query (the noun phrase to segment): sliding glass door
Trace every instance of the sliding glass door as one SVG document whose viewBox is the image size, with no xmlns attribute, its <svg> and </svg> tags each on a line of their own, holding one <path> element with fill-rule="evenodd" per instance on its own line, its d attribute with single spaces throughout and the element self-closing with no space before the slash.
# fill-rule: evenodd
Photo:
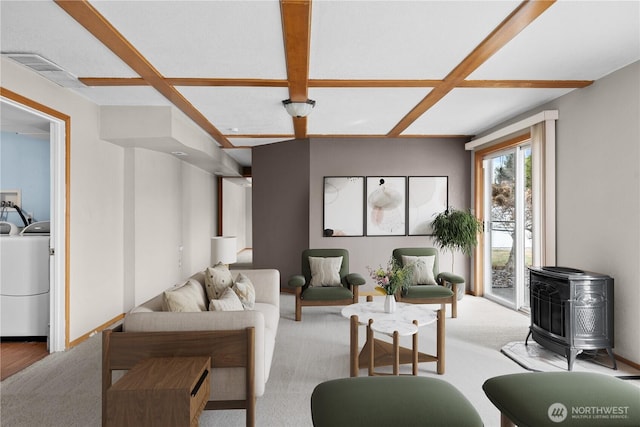
<svg viewBox="0 0 640 427">
<path fill-rule="evenodd" d="M 533 241 L 532 214 L 531 145 L 527 143 L 486 155 L 483 160 L 484 176 L 484 214 L 485 222 L 484 245 L 484 270 L 485 296 L 500 303 L 516 309 L 527 309 L 529 305 L 529 290 L 527 266 L 532 265 L 532 246 Z"/>
</svg>

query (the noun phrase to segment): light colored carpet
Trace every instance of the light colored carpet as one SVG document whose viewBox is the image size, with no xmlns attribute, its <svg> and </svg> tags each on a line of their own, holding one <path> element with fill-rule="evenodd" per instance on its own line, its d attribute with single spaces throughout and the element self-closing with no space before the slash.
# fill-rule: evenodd
<svg viewBox="0 0 640 427">
<path fill-rule="evenodd" d="M 257 401 L 257 426 L 299 427 L 312 426 L 310 411 L 310 396 L 315 386 L 323 381 L 349 376 L 349 321 L 340 315 L 341 307 L 304 307 L 302 322 L 294 322 L 294 296 L 289 294 L 281 294 L 281 319 L 273 363 L 265 394 Z M 53 354 L 0 383 L 0 423 L 1 427 L 62 426 L 101 426 L 100 352 L 101 340 L 98 334 L 67 352 Z M 419 365 L 419 375 L 444 379 L 459 389 L 479 412 L 486 426 L 499 426 L 499 413 L 484 395 L 481 386 L 486 379 L 499 375 L 527 371 L 519 365 L 503 355 L 500 351 L 505 344 L 524 339 L 528 331 L 529 317 L 507 309 L 482 298 L 467 296 L 459 302 L 458 319 L 446 318 L 446 363 L 444 375 L 436 375 L 434 362 Z M 245 411 L 205 411 L 200 420 L 200 426 L 245 426 Z M 420 352 L 435 353 L 435 323 L 420 329 Z M 364 327 L 361 327 L 360 340 L 364 343 Z M 410 366 L 401 367 L 401 372 L 410 372 Z M 401 345 L 411 346 L 408 337 Z"/>
</svg>

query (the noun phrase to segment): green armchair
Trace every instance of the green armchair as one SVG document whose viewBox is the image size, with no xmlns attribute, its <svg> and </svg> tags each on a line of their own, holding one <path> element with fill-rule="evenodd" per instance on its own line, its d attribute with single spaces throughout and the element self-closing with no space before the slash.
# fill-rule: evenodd
<svg viewBox="0 0 640 427">
<path fill-rule="evenodd" d="M 439 272 L 438 263 L 438 251 L 434 248 L 397 248 L 393 250 L 392 256 L 399 265 L 404 265 L 404 261 L 403 256 L 408 257 L 433 257 L 433 262 L 432 275 L 421 274 L 424 283 L 418 283 L 409 287 L 396 295 L 396 300 L 408 303 L 429 304 L 441 304 L 443 311 L 445 308 L 445 304 L 451 304 L 451 312 L 453 318 L 457 317 L 457 301 L 461 295 L 459 291 L 464 292 L 464 279 L 454 274 L 446 272 Z"/>
<path fill-rule="evenodd" d="M 358 302 L 358 287 L 367 281 L 358 273 L 349 273 L 349 252 L 344 249 L 307 249 L 302 252 L 301 261 L 302 274 L 292 276 L 288 282 L 289 286 L 295 288 L 296 305 L 295 314 L 295 321 L 301 321 L 302 306 L 334 306 L 347 305 Z"/>
</svg>

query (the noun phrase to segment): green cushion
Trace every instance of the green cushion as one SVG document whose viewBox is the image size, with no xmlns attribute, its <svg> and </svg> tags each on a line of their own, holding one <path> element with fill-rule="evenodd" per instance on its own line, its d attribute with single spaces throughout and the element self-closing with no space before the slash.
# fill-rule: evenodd
<svg viewBox="0 0 640 427">
<path fill-rule="evenodd" d="M 464 278 L 460 276 L 454 274 L 452 273 L 444 272 L 442 273 L 441 273 L 437 276 L 439 281 L 442 280 L 446 281 L 446 282 L 459 284 L 465 282 Z"/>
<path fill-rule="evenodd" d="M 436 285 L 418 285 L 409 287 L 403 297 L 408 299 L 415 298 L 449 298 L 453 295 L 453 291 L 447 287 Z"/>
<path fill-rule="evenodd" d="M 351 273 L 347 275 L 346 276 L 346 283 L 352 286 L 358 286 L 362 285 L 366 283 L 366 281 L 363 276 L 357 273 Z"/>
<path fill-rule="evenodd" d="M 357 377 L 332 380 L 319 384 L 312 393 L 311 402 L 312 421 L 315 427 L 396 426 L 483 426 L 482 420 L 473 406 L 455 387 L 440 379 L 408 376 L 382 376 L 380 377 Z"/>
<path fill-rule="evenodd" d="M 288 282 L 288 286 L 293 287 L 301 287 L 305 285 L 306 281 L 305 277 L 302 275 L 295 275 L 290 278 Z"/>
<path fill-rule="evenodd" d="M 337 300 L 346 299 L 352 299 L 353 295 L 350 290 L 341 286 L 336 287 L 309 287 L 302 292 L 302 299 L 306 300 L 325 301 Z"/>
<path fill-rule="evenodd" d="M 489 379 L 483 385 L 484 392 L 495 406 L 512 421 L 520 427 L 533 427 L 545 425 L 574 426 L 640 426 L 640 388 L 622 380 L 608 375 L 582 372 L 537 372 L 506 375 Z"/>
</svg>

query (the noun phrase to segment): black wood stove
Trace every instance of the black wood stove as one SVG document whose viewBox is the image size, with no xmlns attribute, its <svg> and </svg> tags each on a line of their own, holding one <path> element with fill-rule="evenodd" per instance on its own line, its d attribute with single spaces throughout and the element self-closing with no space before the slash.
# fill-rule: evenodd
<svg viewBox="0 0 640 427">
<path fill-rule="evenodd" d="M 614 296 L 613 279 L 607 275 L 563 267 L 530 267 L 530 289 L 531 321 L 530 330 L 525 345 L 531 336 L 538 344 L 567 358 L 569 371 L 571 372 L 576 356 L 584 350 L 592 350 L 605 349 L 612 361 L 613 369 L 618 369 L 612 350 L 614 343 L 614 330 L 613 307 Z"/>
</svg>

